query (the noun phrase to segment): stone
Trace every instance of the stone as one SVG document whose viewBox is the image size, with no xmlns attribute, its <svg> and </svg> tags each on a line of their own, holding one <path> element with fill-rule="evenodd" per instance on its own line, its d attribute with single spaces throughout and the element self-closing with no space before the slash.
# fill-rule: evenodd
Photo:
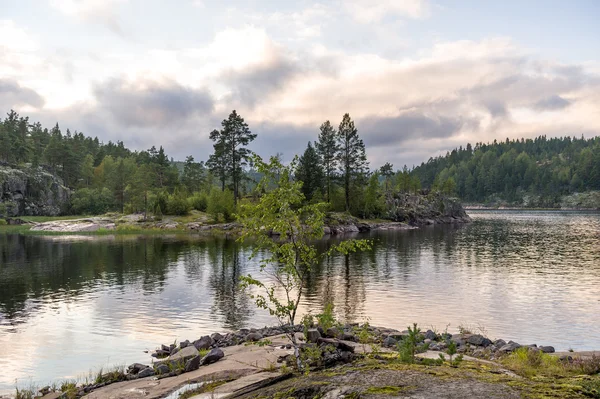
<svg viewBox="0 0 600 399">
<path fill-rule="evenodd" d="M 213 344 L 214 343 L 211 337 L 207 335 L 208 336 L 204 336 L 197 340 L 193 342 L 193 346 L 198 350 L 202 350 L 209 349 Z"/>
<path fill-rule="evenodd" d="M 499 340 L 494 341 L 494 346 L 497 346 L 495 347 L 500 348 L 507 344 L 507 342 L 501 339 L 497 339 Z"/>
<path fill-rule="evenodd" d="M 339 338 L 342 334 L 340 330 L 338 328 L 334 327 L 331 327 L 327 329 L 325 333 L 325 336 L 331 338 Z"/>
<path fill-rule="evenodd" d="M 250 332 L 250 333 L 246 335 L 245 340 L 248 342 L 255 342 L 259 341 L 263 338 L 262 334 L 261 334 L 257 332 Z"/>
<path fill-rule="evenodd" d="M 137 373 L 138 378 L 143 378 L 147 377 L 152 376 L 155 374 L 154 370 L 152 367 L 148 367 L 144 369 L 139 371 L 138 375 Z"/>
<path fill-rule="evenodd" d="M 342 335 L 341 339 L 347 341 L 356 342 L 356 336 L 353 334 L 348 332 L 344 332 Z"/>
<path fill-rule="evenodd" d="M 479 334 L 475 334 L 468 337 L 467 336 L 466 342 L 472 345 L 486 347 L 492 344 L 492 341 L 485 337 Z"/>
<path fill-rule="evenodd" d="M 432 330 L 427 330 L 424 335 L 425 340 L 426 339 L 429 339 L 433 341 L 436 340 L 437 336 Z"/>
<path fill-rule="evenodd" d="M 396 347 L 396 346 L 398 342 L 396 339 L 390 336 L 387 336 L 383 341 L 383 346 L 386 347 Z"/>
<path fill-rule="evenodd" d="M 344 342 L 337 339 L 331 338 L 318 338 L 317 343 L 320 345 L 332 345 L 337 349 L 347 352 L 354 352 L 354 347 Z"/>
<path fill-rule="evenodd" d="M 179 347 L 181 348 L 179 349 L 182 349 L 190 345 L 190 341 L 188 340 L 186 340 L 181 342 Z"/>
<path fill-rule="evenodd" d="M 539 348 L 542 352 L 547 353 L 555 353 L 555 348 L 552 346 L 540 346 Z"/>
<path fill-rule="evenodd" d="M 426 338 L 424 341 L 424 344 L 429 345 L 431 345 L 433 341 L 430 339 Z"/>
<path fill-rule="evenodd" d="M 196 356 L 188 360 L 185 365 L 185 372 L 188 372 L 196 370 L 199 368 L 201 359 L 199 355 L 196 355 Z"/>
<path fill-rule="evenodd" d="M 210 337 L 216 342 L 220 341 L 225 337 L 219 333 L 212 333 Z"/>
<path fill-rule="evenodd" d="M 132 374 L 136 374 L 141 370 L 146 368 L 149 366 L 142 364 L 138 363 L 134 363 L 129 366 L 128 367 L 128 373 Z"/>
<path fill-rule="evenodd" d="M 165 364 L 159 364 L 156 368 L 156 372 L 161 375 L 166 374 L 167 374 L 170 372 L 170 368 Z"/>
<path fill-rule="evenodd" d="M 307 341 L 309 342 L 316 343 L 321 337 L 321 335 L 318 329 L 308 329 L 307 332 Z"/>
<path fill-rule="evenodd" d="M 198 350 L 192 345 L 180 350 L 179 352 L 171 356 L 167 359 L 162 361 L 163 364 L 168 362 L 172 364 L 184 363 L 188 360 L 198 355 Z"/>
<path fill-rule="evenodd" d="M 170 347 L 163 344 L 161 346 L 161 350 L 165 352 L 169 352 L 170 354 L 171 349 Z"/>
<path fill-rule="evenodd" d="M 521 347 L 521 345 L 517 343 L 510 341 L 508 341 L 510 342 L 503 346 L 498 350 L 501 352 L 512 352 Z"/>
<path fill-rule="evenodd" d="M 224 357 L 224 355 L 223 351 L 219 348 L 214 348 L 205 356 L 201 359 L 200 364 L 203 365 L 207 365 L 216 362 L 222 358 Z"/>
</svg>

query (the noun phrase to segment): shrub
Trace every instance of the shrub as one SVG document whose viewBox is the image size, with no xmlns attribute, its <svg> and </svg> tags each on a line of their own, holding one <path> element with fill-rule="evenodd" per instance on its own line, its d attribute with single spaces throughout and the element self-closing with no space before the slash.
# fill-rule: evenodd
<svg viewBox="0 0 600 399">
<path fill-rule="evenodd" d="M 156 217 L 157 211 L 159 211 L 161 218 L 163 214 L 167 212 L 167 210 L 168 196 L 166 192 L 162 191 L 157 193 L 154 202 L 153 207 L 155 215 Z"/>
<path fill-rule="evenodd" d="M 222 191 L 217 188 L 213 188 L 209 194 L 207 206 L 207 212 L 213 216 L 218 221 L 228 221 L 232 220 L 235 208 L 234 198 L 232 192 L 228 190 Z"/>
<path fill-rule="evenodd" d="M 208 199 L 207 195 L 205 193 L 195 192 L 192 196 L 188 198 L 188 203 L 191 208 L 202 212 L 206 212 L 207 209 Z"/>
<path fill-rule="evenodd" d="M 0 226 L 8 225 L 7 224 L 7 223 L 5 219 L 0 219 Z"/>
<path fill-rule="evenodd" d="M 185 215 L 190 211 L 190 207 L 184 194 L 182 193 L 176 192 L 168 196 L 167 203 L 167 214 L 172 215 Z"/>
<path fill-rule="evenodd" d="M 103 214 L 114 208 L 115 204 L 114 198 L 111 192 L 108 188 L 96 189 L 83 188 L 76 191 L 71 198 L 71 213 L 82 215 L 84 214 L 89 215 L 94 215 Z"/>
<path fill-rule="evenodd" d="M 316 316 L 319 326 L 326 332 L 329 328 L 334 327 L 337 323 L 334 312 L 334 305 L 332 302 L 328 302 L 325 306 L 323 312 Z"/>
</svg>

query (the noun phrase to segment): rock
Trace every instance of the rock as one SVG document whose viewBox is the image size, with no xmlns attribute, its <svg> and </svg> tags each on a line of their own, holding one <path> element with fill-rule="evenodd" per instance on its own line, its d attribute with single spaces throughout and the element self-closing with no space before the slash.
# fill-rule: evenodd
<svg viewBox="0 0 600 399">
<path fill-rule="evenodd" d="M 547 353 L 555 353 L 555 348 L 552 346 L 540 346 L 539 348 L 542 352 Z"/>
<path fill-rule="evenodd" d="M 220 341 L 224 338 L 223 335 L 222 335 L 218 333 L 212 333 L 210 337 L 216 342 Z"/>
<path fill-rule="evenodd" d="M 196 355 L 196 356 L 188 360 L 185 365 L 185 372 L 188 372 L 193 371 L 199 368 L 201 359 L 199 355 Z"/>
<path fill-rule="evenodd" d="M 337 339 L 329 338 L 318 338 L 317 343 L 320 345 L 332 345 L 337 349 L 347 352 L 354 352 L 354 347 L 344 342 Z"/>
<path fill-rule="evenodd" d="M 147 377 L 152 376 L 155 374 L 154 370 L 152 367 L 148 367 L 142 370 L 137 374 L 138 378 L 143 378 Z"/>
<path fill-rule="evenodd" d="M 167 374 L 170 372 L 170 368 L 165 364 L 159 364 L 156 368 L 156 372 L 161 375 L 166 374 Z"/>
<path fill-rule="evenodd" d="M 356 336 L 353 334 L 348 332 L 344 332 L 342 335 L 341 339 L 347 341 L 356 342 Z"/>
<path fill-rule="evenodd" d="M 428 339 L 425 339 L 423 343 L 427 345 L 431 345 L 433 341 L 432 340 L 427 338 Z"/>
<path fill-rule="evenodd" d="M 163 349 L 159 349 L 150 355 L 153 357 L 160 358 L 166 357 L 170 355 L 170 352 L 162 350 Z"/>
<path fill-rule="evenodd" d="M 398 342 L 396 339 L 390 336 L 387 336 L 383 341 L 383 346 L 386 347 L 396 347 Z"/>
<path fill-rule="evenodd" d="M 521 347 L 521 345 L 512 341 L 508 341 L 510 342 L 500 348 L 499 349 L 500 352 L 512 352 Z"/>
<path fill-rule="evenodd" d="M 257 332 L 250 332 L 250 333 L 246 335 L 245 340 L 248 342 L 255 342 L 259 341 L 263 338 L 262 334 L 261 334 Z"/>
<path fill-rule="evenodd" d="M 492 341 L 485 337 L 479 334 L 473 334 L 475 335 L 470 335 L 466 340 L 466 342 L 472 345 L 486 347 L 492 344 Z"/>
<path fill-rule="evenodd" d="M 326 338 L 327 337 L 334 338 L 339 338 L 342 334 L 342 333 L 338 328 L 334 327 L 329 327 L 325 333 Z"/>
<path fill-rule="evenodd" d="M 495 347 L 500 348 L 507 344 L 506 341 L 502 340 L 503 339 L 499 339 L 495 341 L 494 342 L 494 346 L 497 346 Z"/>
<path fill-rule="evenodd" d="M 158 363 L 158 364 L 169 363 L 173 364 L 184 363 L 188 360 L 198 355 L 198 350 L 192 345 L 180 350 L 179 352 Z"/>
<path fill-rule="evenodd" d="M 129 366 L 128 367 L 128 373 L 132 374 L 136 374 L 140 372 L 139 371 L 148 367 L 150 366 L 138 363 L 134 363 Z"/>
<path fill-rule="evenodd" d="M 188 340 L 186 340 L 181 342 L 179 347 L 181 348 L 179 349 L 182 349 L 190 345 L 190 341 Z"/>
<path fill-rule="evenodd" d="M 198 350 L 200 350 L 209 349 L 213 344 L 214 343 L 212 338 L 211 337 L 207 335 L 208 336 L 204 336 L 197 340 L 193 342 L 193 346 Z"/>
<path fill-rule="evenodd" d="M 201 359 L 200 364 L 203 365 L 207 365 L 216 362 L 222 358 L 224 357 L 224 355 L 223 351 L 219 348 L 214 348 L 203 358 Z"/>
<path fill-rule="evenodd" d="M 425 340 L 426 339 L 429 339 L 433 341 L 436 340 L 437 336 L 432 330 L 427 330 L 424 335 Z"/>
<path fill-rule="evenodd" d="M 559 358 L 560 361 L 563 362 L 571 362 L 573 361 L 573 357 L 569 355 L 561 355 Z"/>
<path fill-rule="evenodd" d="M 307 332 L 307 341 L 309 342 L 316 343 L 321 337 L 321 336 L 320 332 L 316 329 L 312 328 L 314 329 L 308 329 Z"/>
</svg>

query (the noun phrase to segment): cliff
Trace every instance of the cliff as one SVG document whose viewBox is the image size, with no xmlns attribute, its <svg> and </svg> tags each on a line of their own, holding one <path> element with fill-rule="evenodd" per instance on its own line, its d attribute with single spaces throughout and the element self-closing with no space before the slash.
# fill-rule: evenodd
<svg viewBox="0 0 600 399">
<path fill-rule="evenodd" d="M 40 167 L 36 168 L 28 167 L 16 167 L 5 164 L 0 164 L 0 217 L 31 216 L 55 216 L 60 214 L 69 203 L 70 190 L 65 186 L 60 178 L 46 171 Z"/>
<path fill-rule="evenodd" d="M 448 197 L 438 193 L 430 193 L 426 195 L 417 195 L 400 193 L 395 195 L 387 201 L 387 218 L 396 222 L 403 222 L 414 226 L 436 224 L 466 223 L 472 220 L 466 213 L 458 199 Z"/>
</svg>

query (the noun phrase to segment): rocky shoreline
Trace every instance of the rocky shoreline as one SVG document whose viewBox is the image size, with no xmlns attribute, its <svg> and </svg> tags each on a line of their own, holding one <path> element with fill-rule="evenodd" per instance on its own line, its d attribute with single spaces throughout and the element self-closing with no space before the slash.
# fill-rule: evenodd
<svg viewBox="0 0 600 399">
<path fill-rule="evenodd" d="M 278 364 L 269 368 L 294 367 L 295 359 L 289 339 L 291 333 L 296 335 L 301 351 L 319 348 L 319 359 L 310 361 L 318 363 L 320 368 L 332 367 L 338 364 L 347 364 L 366 354 L 376 351 L 383 353 L 392 353 L 398 351 L 403 342 L 410 339 L 411 332 L 382 327 L 355 324 L 335 325 L 325 330 L 317 325 L 309 326 L 297 325 L 292 328 L 288 326 L 265 327 L 261 329 L 242 329 L 232 332 L 218 333 L 202 336 L 195 340 L 184 340 L 178 344 L 162 345 L 149 355 L 156 360 L 148 364 L 134 363 L 124 369 L 99 375 L 94 383 L 75 386 L 68 394 L 54 391 L 48 386 L 40 389 L 44 399 L 69 398 L 100 398 L 105 396 L 89 396 L 93 391 L 101 392 L 104 387 L 113 384 L 144 379 L 157 380 L 174 377 L 193 372 L 221 361 L 230 348 L 238 355 L 237 362 L 257 360 L 257 353 L 271 353 L 271 357 Z M 455 334 L 441 333 L 429 329 L 418 334 L 417 341 L 419 352 L 427 352 L 420 359 L 438 359 L 436 353 L 443 354 L 451 346 L 456 345 L 456 353 L 465 356 L 469 359 L 484 359 L 488 361 L 499 359 L 521 348 L 527 348 L 528 352 L 555 353 L 554 347 L 550 346 L 525 345 L 500 339 L 492 340 L 483 335 L 464 332 Z M 559 355 L 560 362 L 573 362 L 576 353 Z"/>
</svg>

